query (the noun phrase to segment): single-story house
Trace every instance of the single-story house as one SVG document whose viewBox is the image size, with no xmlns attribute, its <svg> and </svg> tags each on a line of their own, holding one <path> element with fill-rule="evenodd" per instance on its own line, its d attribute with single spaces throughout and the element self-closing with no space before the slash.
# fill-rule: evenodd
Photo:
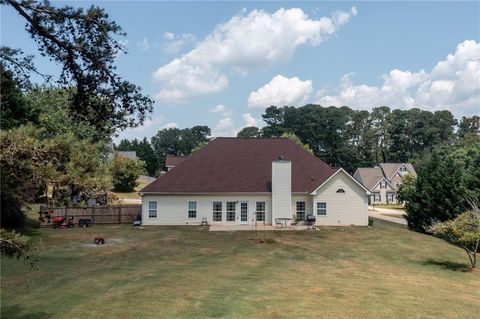
<svg viewBox="0 0 480 319">
<path fill-rule="evenodd" d="M 416 173 L 411 163 L 380 163 L 379 166 L 371 168 L 358 168 L 354 174 L 354 178 L 364 185 L 371 193 L 370 203 L 375 204 L 382 204 L 397 203 L 397 191 L 402 182 L 402 178 L 407 174 L 412 174 L 416 176 Z"/>
<path fill-rule="evenodd" d="M 368 190 L 343 169 L 331 167 L 291 140 L 282 138 L 216 138 L 212 141 L 140 191 L 142 199 L 142 224 L 147 225 L 174 225 L 199 224 L 205 217 L 210 224 L 246 224 L 260 222 L 270 225 L 277 218 L 293 218 L 303 221 L 308 214 L 315 214 L 318 225 L 368 225 Z"/>
</svg>

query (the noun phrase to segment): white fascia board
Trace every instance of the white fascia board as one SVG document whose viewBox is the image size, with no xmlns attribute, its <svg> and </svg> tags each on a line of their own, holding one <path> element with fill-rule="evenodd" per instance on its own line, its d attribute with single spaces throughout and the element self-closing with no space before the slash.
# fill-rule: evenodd
<svg viewBox="0 0 480 319">
<path fill-rule="evenodd" d="M 366 187 L 359 182 L 352 176 L 342 168 L 340 168 L 334 173 L 326 180 L 320 185 L 312 192 L 311 191 L 310 195 L 316 195 L 316 194 L 320 188 L 324 186 L 327 183 L 335 176 L 340 172 L 342 172 L 344 173 L 350 178 L 358 185 L 363 189 L 366 191 L 367 195 L 369 195 L 372 193 Z"/>
</svg>

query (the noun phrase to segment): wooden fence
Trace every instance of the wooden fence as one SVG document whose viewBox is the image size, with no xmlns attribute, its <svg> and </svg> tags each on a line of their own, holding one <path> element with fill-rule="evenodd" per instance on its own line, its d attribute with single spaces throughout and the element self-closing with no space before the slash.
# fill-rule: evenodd
<svg viewBox="0 0 480 319">
<path fill-rule="evenodd" d="M 77 226 L 80 219 L 89 219 L 94 224 L 132 224 L 137 215 L 141 214 L 141 205 L 119 205 L 117 206 L 102 206 L 80 207 L 72 207 L 50 208 L 46 206 L 41 206 L 39 214 L 40 223 L 40 227 L 52 227 L 52 222 L 54 217 L 64 217 L 69 218 L 74 217 L 73 221 Z"/>
</svg>

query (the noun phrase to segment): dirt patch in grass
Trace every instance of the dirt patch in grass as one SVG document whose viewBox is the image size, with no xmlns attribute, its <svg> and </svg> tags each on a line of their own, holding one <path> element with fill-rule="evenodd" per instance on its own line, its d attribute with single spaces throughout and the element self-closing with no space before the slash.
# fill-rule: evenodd
<svg viewBox="0 0 480 319">
<path fill-rule="evenodd" d="M 105 239 L 105 243 L 103 244 L 95 244 L 93 238 L 91 243 L 86 243 L 80 244 L 84 247 L 94 248 L 105 247 L 121 244 L 125 242 L 125 239 L 119 238 L 107 238 L 109 239 Z"/>
</svg>

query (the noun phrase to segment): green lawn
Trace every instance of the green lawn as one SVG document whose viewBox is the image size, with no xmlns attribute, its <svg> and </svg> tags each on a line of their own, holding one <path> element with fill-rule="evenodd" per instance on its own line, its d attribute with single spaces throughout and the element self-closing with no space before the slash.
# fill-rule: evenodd
<svg viewBox="0 0 480 319">
<path fill-rule="evenodd" d="M 403 226 L 376 220 L 373 228 L 359 227 L 336 227 L 322 228 L 318 231 L 263 232 L 258 235 L 265 239 L 273 239 L 274 243 L 255 243 L 250 232 L 209 232 L 198 227 L 153 227 L 134 229 L 128 225 L 114 226 L 97 226 L 85 229 L 38 230 L 33 233 L 38 245 L 39 270 L 29 274 L 21 261 L 5 258 L 1 260 L 1 318 L 477 318 L 480 311 L 480 271 L 468 272 L 466 268 L 467 257 L 463 251 L 438 239 L 408 231 Z M 93 247 L 87 247 L 99 235 L 115 240 L 116 245 Z"/>
<path fill-rule="evenodd" d="M 117 192 L 112 190 L 112 191 L 120 200 L 131 199 L 141 199 L 141 198 L 138 194 L 139 191 L 149 184 L 150 183 L 140 182 L 139 183 L 133 192 Z"/>
</svg>

